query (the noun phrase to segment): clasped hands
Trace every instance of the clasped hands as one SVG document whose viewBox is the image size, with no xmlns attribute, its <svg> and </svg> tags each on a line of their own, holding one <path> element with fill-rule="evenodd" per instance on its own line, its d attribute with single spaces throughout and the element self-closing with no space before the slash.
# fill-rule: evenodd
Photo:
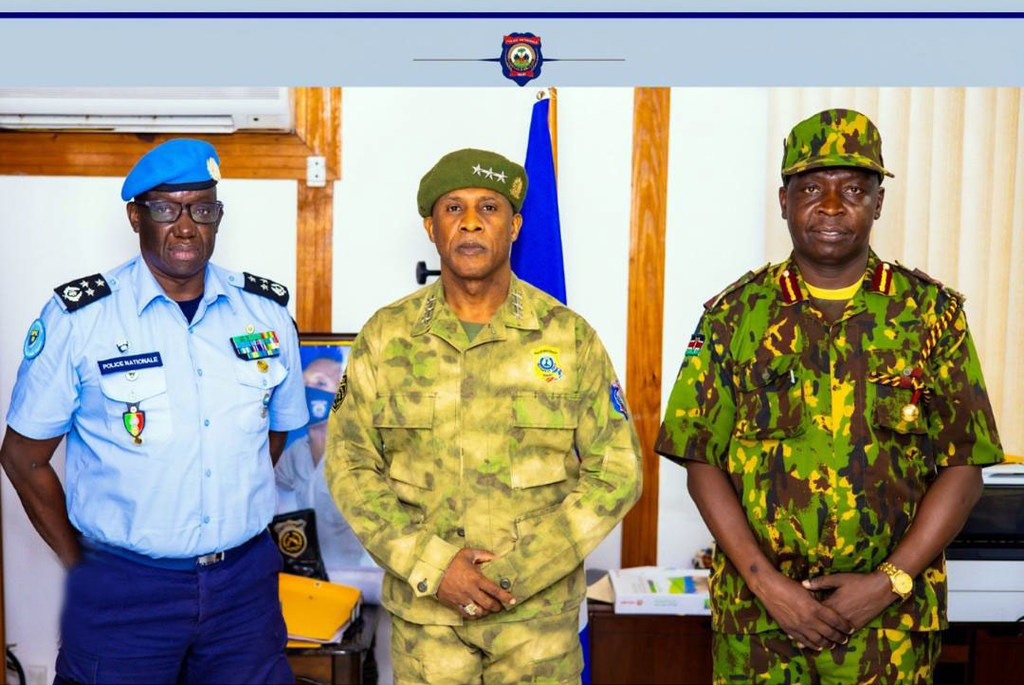
<svg viewBox="0 0 1024 685">
<path fill-rule="evenodd" d="M 873 619 L 898 597 L 892 592 L 890 580 L 885 574 L 877 571 L 865 574 L 843 573 L 822 576 L 799 583 L 777 572 L 758 595 L 771 616 L 777 621 L 784 632 L 802 648 L 829 649 L 847 642 L 850 635 Z M 819 601 L 814 592 L 832 590 L 826 599 Z"/>
<path fill-rule="evenodd" d="M 449 565 L 439 585 L 436 595 L 439 600 L 457 611 L 463 618 L 474 620 L 501 611 L 504 605 L 514 605 L 516 601 L 515 597 L 484 576 L 479 565 L 497 558 L 493 553 L 481 549 L 464 548 L 457 553 Z"/>
</svg>

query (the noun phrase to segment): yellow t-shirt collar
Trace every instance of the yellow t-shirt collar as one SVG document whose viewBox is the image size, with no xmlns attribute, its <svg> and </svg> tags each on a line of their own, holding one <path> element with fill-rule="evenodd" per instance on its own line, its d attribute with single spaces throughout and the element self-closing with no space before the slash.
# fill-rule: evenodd
<svg viewBox="0 0 1024 685">
<path fill-rule="evenodd" d="M 828 289 L 816 287 L 805 281 L 804 283 L 810 295 L 814 298 L 824 300 L 847 300 L 851 299 L 861 287 L 862 279 L 860 279 L 849 286 L 839 289 Z"/>
</svg>

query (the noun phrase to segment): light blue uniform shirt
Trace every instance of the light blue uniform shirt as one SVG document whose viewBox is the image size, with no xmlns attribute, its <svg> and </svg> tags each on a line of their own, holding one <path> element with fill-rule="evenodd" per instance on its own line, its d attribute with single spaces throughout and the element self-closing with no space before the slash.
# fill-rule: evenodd
<svg viewBox="0 0 1024 685">
<path fill-rule="evenodd" d="M 205 276 L 204 294 L 191 324 L 187 323 L 177 303 L 167 297 L 140 256 L 102 275 L 113 293 L 69 313 L 56 295 L 42 310 L 46 345 L 36 358 L 22 360 L 6 422 L 26 438 L 45 439 L 67 434 L 65 491 L 70 522 L 88 538 L 153 557 L 187 557 L 225 550 L 247 541 L 267 527 L 275 511 L 275 478 L 269 451 L 268 430 L 285 432 L 304 426 L 308 419 L 296 332 L 287 310 L 271 299 L 243 291 L 243 275 L 209 264 Z M 267 366 L 236 356 L 231 337 L 272 331 L 278 334 L 281 355 L 264 360 Z M 158 352 L 163 365 L 101 374 L 99 362 Z M 125 413 L 133 406 L 146 414 L 139 445 L 125 426 Z"/>
</svg>

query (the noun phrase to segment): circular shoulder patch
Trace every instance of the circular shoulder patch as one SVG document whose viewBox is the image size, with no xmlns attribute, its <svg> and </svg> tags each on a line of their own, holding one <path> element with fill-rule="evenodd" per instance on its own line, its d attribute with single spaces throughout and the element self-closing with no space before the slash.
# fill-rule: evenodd
<svg viewBox="0 0 1024 685">
<path fill-rule="evenodd" d="M 624 399 L 621 387 L 617 380 L 610 385 L 610 399 L 612 407 L 615 411 L 628 420 L 628 416 Z"/>
<path fill-rule="evenodd" d="M 38 356 L 43 350 L 45 343 L 45 328 L 42 320 L 37 318 L 30 326 L 23 346 L 24 358 L 31 360 Z"/>
</svg>

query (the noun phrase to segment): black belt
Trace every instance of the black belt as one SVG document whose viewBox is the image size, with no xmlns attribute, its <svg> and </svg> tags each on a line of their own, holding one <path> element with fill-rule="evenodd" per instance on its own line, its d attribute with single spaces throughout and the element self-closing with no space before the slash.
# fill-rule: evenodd
<svg viewBox="0 0 1024 685">
<path fill-rule="evenodd" d="M 206 567 L 218 564 L 227 558 L 238 556 L 267 536 L 268 532 L 264 531 L 242 544 L 227 550 L 190 557 L 171 557 L 155 558 L 132 551 L 83 537 L 80 543 L 87 549 L 108 553 L 143 565 L 161 569 L 187 571 L 194 570 L 198 567 Z"/>
</svg>

